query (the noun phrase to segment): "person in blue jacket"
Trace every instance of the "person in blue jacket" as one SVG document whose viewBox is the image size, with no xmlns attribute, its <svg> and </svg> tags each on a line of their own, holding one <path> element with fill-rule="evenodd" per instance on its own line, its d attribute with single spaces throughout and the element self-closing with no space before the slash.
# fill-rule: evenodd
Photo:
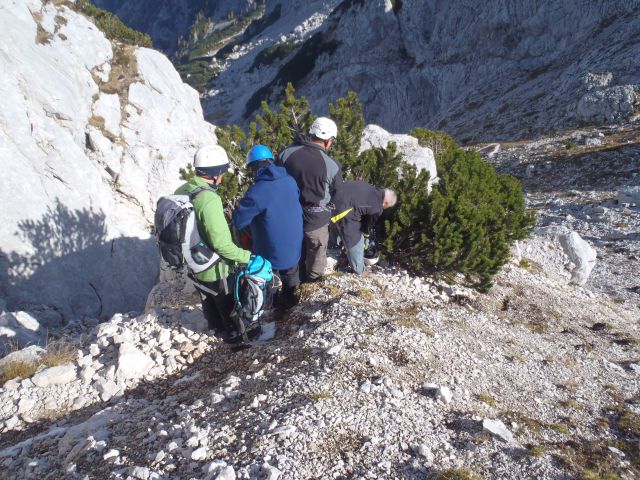
<svg viewBox="0 0 640 480">
<path fill-rule="evenodd" d="M 252 253 L 268 259 L 282 281 L 283 287 L 283 305 L 288 308 L 299 303 L 299 286 L 300 282 L 299 263 L 301 256 L 303 240 L 303 214 L 299 199 L 299 190 L 296 182 L 283 167 L 274 164 L 274 157 L 270 149 L 263 145 L 256 145 L 247 153 L 247 169 L 254 174 L 254 182 L 233 212 L 233 222 L 238 231 L 250 228 L 253 244 Z"/>
</svg>

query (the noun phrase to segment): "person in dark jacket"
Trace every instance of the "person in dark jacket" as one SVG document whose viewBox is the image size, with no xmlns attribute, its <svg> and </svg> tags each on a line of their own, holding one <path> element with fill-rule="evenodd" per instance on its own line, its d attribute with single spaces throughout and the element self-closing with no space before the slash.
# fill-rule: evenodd
<svg viewBox="0 0 640 480">
<path fill-rule="evenodd" d="M 283 283 L 283 305 L 289 307 L 298 303 L 300 278 L 299 273 L 299 265 L 303 241 L 303 216 L 299 198 L 299 190 L 294 179 L 288 175 L 285 169 L 273 163 L 274 157 L 269 148 L 263 145 L 256 145 L 249 152 L 247 156 L 248 169 L 254 173 L 254 182 L 233 212 L 233 221 L 236 228 L 241 231 L 250 226 L 254 253 L 269 260 Z"/>
<path fill-rule="evenodd" d="M 397 196 L 393 190 L 377 188 L 370 184 L 362 181 L 349 181 L 342 184 L 340 190 L 333 199 L 335 206 L 334 214 L 331 220 L 335 226 L 345 249 L 348 262 L 353 272 L 357 274 L 363 274 L 365 265 L 365 238 L 363 234 L 373 227 L 384 209 L 394 206 L 397 201 Z"/>
<path fill-rule="evenodd" d="M 309 132 L 310 138 L 299 138 L 279 154 L 278 164 L 284 166 L 289 174 L 294 178 L 300 191 L 300 202 L 303 209 L 304 227 L 303 266 L 305 279 L 311 281 L 317 280 L 323 276 L 326 268 L 326 253 L 329 240 L 328 226 L 331 218 L 331 199 L 342 182 L 340 164 L 327 154 L 337 135 L 337 125 L 327 117 L 320 117 L 314 121 Z"/>
</svg>

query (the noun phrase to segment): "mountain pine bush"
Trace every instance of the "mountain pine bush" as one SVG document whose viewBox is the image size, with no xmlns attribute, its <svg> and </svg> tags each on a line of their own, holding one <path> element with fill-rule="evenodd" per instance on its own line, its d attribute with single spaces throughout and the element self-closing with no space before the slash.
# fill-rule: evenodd
<svg viewBox="0 0 640 480">
<path fill-rule="evenodd" d="M 520 183 L 516 178 L 498 173 L 476 153 L 462 149 L 446 134 L 418 128 L 411 132 L 424 145 L 434 149 L 439 179 L 429 192 L 429 173 L 405 162 L 393 143 L 384 149 L 375 148 L 359 153 L 362 132 L 365 124 L 361 105 L 355 93 L 350 93 L 329 106 L 330 114 L 338 126 L 338 136 L 329 154 L 342 164 L 343 178 L 365 180 L 379 187 L 391 188 L 398 193 L 398 203 L 394 208 L 386 210 L 382 218 L 384 228 L 378 233 L 385 256 L 414 271 L 444 274 L 448 277 L 456 273 L 464 275 L 467 283 L 484 292 L 491 287 L 493 277 L 507 260 L 511 243 L 528 235 L 533 225 L 533 217 L 527 213 Z M 257 116 L 246 132 L 236 125 L 217 130 L 219 144 L 225 148 L 236 167 L 243 166 L 246 153 L 253 145 L 260 143 L 269 146 L 275 154 L 291 143 L 297 133 L 306 133 L 314 118 L 306 99 L 296 97 L 293 86 L 289 84 L 279 108 L 273 111 L 264 101 L 262 105 L 263 114 Z M 251 183 L 244 173 L 239 176 L 226 175 L 220 191 L 230 207 Z"/>
<path fill-rule="evenodd" d="M 149 35 L 133 29 L 127 26 L 115 15 L 110 12 L 96 6 L 89 0 L 78 0 L 75 5 L 77 10 L 92 18 L 95 24 L 105 35 L 108 39 L 120 41 L 127 44 L 138 45 L 144 47 L 152 48 L 152 41 Z"/>
</svg>

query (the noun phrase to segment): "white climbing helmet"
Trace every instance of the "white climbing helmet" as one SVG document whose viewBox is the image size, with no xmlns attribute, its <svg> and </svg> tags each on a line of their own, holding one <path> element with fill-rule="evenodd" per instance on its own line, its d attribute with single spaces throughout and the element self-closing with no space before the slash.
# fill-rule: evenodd
<svg viewBox="0 0 640 480">
<path fill-rule="evenodd" d="M 332 120 L 326 117 L 320 117 L 315 120 L 310 128 L 309 133 L 322 140 L 327 140 L 331 138 L 335 138 L 337 135 L 337 127 L 336 123 Z"/>
<path fill-rule="evenodd" d="M 229 170 L 229 160 L 226 151 L 220 145 L 206 145 L 199 148 L 194 155 L 194 167 L 197 175 L 200 176 L 215 177 Z"/>
</svg>

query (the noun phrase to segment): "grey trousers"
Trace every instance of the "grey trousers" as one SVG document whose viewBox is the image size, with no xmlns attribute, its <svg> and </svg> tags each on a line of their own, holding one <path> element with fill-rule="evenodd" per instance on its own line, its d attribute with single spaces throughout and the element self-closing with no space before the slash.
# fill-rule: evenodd
<svg viewBox="0 0 640 480">
<path fill-rule="evenodd" d="M 303 259 L 304 257 L 304 274 L 305 280 L 311 281 L 316 280 L 324 275 L 326 269 L 327 261 L 326 257 L 329 238 L 328 224 L 318 229 L 304 232 Z"/>
</svg>

